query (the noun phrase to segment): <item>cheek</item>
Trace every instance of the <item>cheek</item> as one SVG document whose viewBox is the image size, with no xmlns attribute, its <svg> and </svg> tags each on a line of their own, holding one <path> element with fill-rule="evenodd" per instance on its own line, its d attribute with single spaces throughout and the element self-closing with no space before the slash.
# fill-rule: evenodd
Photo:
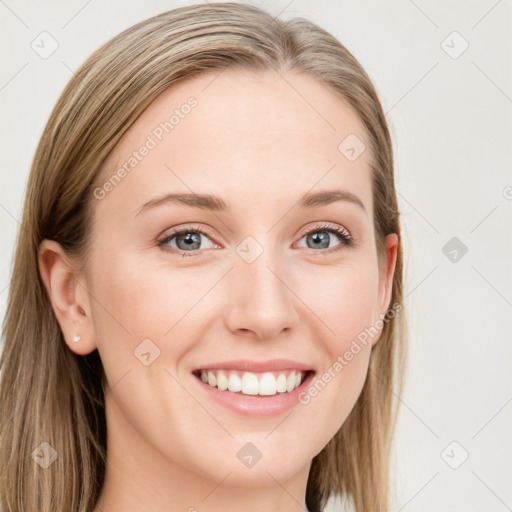
<svg viewBox="0 0 512 512">
<path fill-rule="evenodd" d="M 121 372 L 120 366 L 126 366 L 133 363 L 134 351 L 146 340 L 151 340 L 156 346 L 155 350 L 163 356 L 157 363 L 162 363 L 164 359 L 177 360 L 186 346 L 186 336 L 180 336 L 190 324 L 192 318 L 198 321 L 197 312 L 205 314 L 198 304 L 212 282 L 211 276 L 198 271 L 178 269 L 159 261 L 157 265 L 149 265 L 140 258 L 117 257 L 114 264 L 106 264 L 97 269 L 92 289 L 93 322 L 100 354 L 107 367 L 109 360 L 116 362 L 116 373 Z"/>
<path fill-rule="evenodd" d="M 343 263 L 338 266 L 318 270 L 313 274 L 304 273 L 300 283 L 300 295 L 318 321 L 319 331 L 325 333 L 324 341 L 332 357 L 336 356 L 346 350 L 350 344 L 358 335 L 371 326 L 377 296 L 378 282 L 378 275 L 376 266 L 369 261 L 363 264 L 351 262 Z"/>
<path fill-rule="evenodd" d="M 193 287 L 183 282 L 183 273 L 170 267 L 166 268 L 153 268 L 141 259 L 125 257 L 116 259 L 116 263 L 112 265 L 104 265 L 97 271 L 94 292 L 98 298 L 101 323 L 115 330 L 121 329 L 125 334 L 129 333 L 133 336 L 137 335 L 161 337 L 176 321 L 178 317 L 184 313 L 184 306 L 190 302 L 196 295 Z"/>
<path fill-rule="evenodd" d="M 369 359 L 371 352 L 371 331 L 376 296 L 378 272 L 369 261 L 366 265 L 347 264 L 322 272 L 322 280 L 309 278 L 302 281 L 302 296 L 307 297 L 307 304 L 316 318 L 317 345 L 324 351 L 326 356 L 323 366 L 302 398 L 301 403 L 319 419 L 324 429 L 324 440 L 332 437 L 344 422 L 358 399 L 367 375 Z M 319 287 L 320 282 L 325 285 Z"/>
</svg>

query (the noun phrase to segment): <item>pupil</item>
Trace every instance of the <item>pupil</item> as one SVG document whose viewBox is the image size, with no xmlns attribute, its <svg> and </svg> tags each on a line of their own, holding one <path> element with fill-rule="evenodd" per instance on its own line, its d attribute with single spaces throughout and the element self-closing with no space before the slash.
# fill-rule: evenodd
<svg viewBox="0 0 512 512">
<path fill-rule="evenodd" d="M 190 233 L 190 232 L 183 235 L 178 236 L 176 242 L 179 248 L 179 242 L 182 241 L 186 244 L 188 248 L 197 249 L 199 248 L 200 242 L 200 234 L 196 233 Z M 197 244 L 193 247 L 191 247 L 192 244 Z"/>
<path fill-rule="evenodd" d="M 327 248 L 329 245 L 329 234 L 325 232 L 318 232 L 308 236 L 308 241 L 313 239 L 314 244 L 318 244 L 314 247 L 319 247 L 318 243 L 319 245 L 320 243 L 321 248 Z"/>
</svg>

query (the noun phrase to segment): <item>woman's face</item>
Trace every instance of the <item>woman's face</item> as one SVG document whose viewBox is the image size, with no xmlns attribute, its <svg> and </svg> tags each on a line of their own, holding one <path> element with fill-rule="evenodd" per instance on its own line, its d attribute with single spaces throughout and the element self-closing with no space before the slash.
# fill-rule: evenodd
<svg viewBox="0 0 512 512">
<path fill-rule="evenodd" d="M 388 236 L 388 259 L 379 270 L 375 242 L 368 138 L 355 112 L 321 83 L 305 75 L 229 71 L 203 74 L 166 89 L 144 112 L 122 138 L 104 164 L 99 188 L 95 189 L 92 258 L 88 263 L 91 277 L 82 283 L 89 293 L 85 309 L 91 319 L 91 336 L 105 367 L 109 454 L 139 473 L 180 467 L 217 482 L 228 475 L 231 485 L 283 482 L 300 472 L 306 480 L 311 461 L 341 427 L 355 403 L 365 382 L 371 349 L 380 336 L 363 336 L 388 310 L 396 253 L 397 236 Z M 224 368 L 225 381 L 217 370 L 212 372 L 218 385 L 244 386 L 242 391 L 219 390 L 202 381 L 194 370 L 213 367 Z M 294 386 L 293 369 L 309 369 L 316 372 L 294 392 L 283 391 L 285 384 Z M 352 194 L 355 200 L 340 200 L 340 190 Z M 183 194 L 181 200 L 164 197 Z"/>
</svg>

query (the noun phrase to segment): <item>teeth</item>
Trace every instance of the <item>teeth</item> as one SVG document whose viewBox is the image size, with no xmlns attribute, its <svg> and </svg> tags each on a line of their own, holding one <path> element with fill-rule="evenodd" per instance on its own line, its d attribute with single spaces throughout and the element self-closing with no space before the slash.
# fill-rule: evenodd
<svg viewBox="0 0 512 512">
<path fill-rule="evenodd" d="M 242 379 L 242 388 L 241 390 L 243 394 L 249 394 L 254 395 L 258 394 L 259 390 L 259 384 L 258 379 L 255 374 L 248 372 L 244 372 Z"/>
<path fill-rule="evenodd" d="M 201 380 L 206 383 L 223 391 L 228 390 L 232 392 L 240 392 L 247 395 L 256 395 L 269 396 L 278 393 L 290 392 L 299 387 L 304 377 L 304 373 L 297 370 L 291 371 L 287 377 L 286 372 L 266 372 L 262 374 L 258 374 L 250 372 L 245 372 L 241 373 L 236 371 L 218 370 L 201 370 Z"/>
<path fill-rule="evenodd" d="M 259 387 L 258 391 L 260 395 L 272 395 L 276 394 L 277 390 L 277 382 L 274 375 L 268 372 L 263 374 L 259 382 Z"/>
<path fill-rule="evenodd" d="M 242 387 L 242 382 L 238 375 L 232 373 L 229 375 L 228 382 L 228 390 L 233 392 L 237 392 L 241 391 Z"/>
<path fill-rule="evenodd" d="M 228 389 L 228 385 L 229 383 L 228 379 L 222 371 L 219 371 L 217 375 L 217 386 L 219 390 L 224 390 Z"/>
<path fill-rule="evenodd" d="M 286 383 L 287 383 L 286 377 L 284 374 L 280 374 L 276 382 L 276 388 L 277 392 L 285 392 L 287 391 L 286 387 Z"/>
</svg>

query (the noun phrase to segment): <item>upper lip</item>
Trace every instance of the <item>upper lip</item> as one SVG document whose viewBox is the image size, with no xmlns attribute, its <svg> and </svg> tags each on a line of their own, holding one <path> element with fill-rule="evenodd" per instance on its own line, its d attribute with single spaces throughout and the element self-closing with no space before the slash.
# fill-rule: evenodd
<svg viewBox="0 0 512 512">
<path fill-rule="evenodd" d="M 314 370 L 311 366 L 300 362 L 286 359 L 276 359 L 265 361 L 253 361 L 245 359 L 243 360 L 232 360 L 208 364 L 194 368 L 193 371 L 202 370 L 211 370 L 216 369 L 220 370 L 224 369 L 229 370 L 239 370 L 253 372 L 275 371 L 291 369 L 299 370 L 305 372 Z"/>
</svg>

